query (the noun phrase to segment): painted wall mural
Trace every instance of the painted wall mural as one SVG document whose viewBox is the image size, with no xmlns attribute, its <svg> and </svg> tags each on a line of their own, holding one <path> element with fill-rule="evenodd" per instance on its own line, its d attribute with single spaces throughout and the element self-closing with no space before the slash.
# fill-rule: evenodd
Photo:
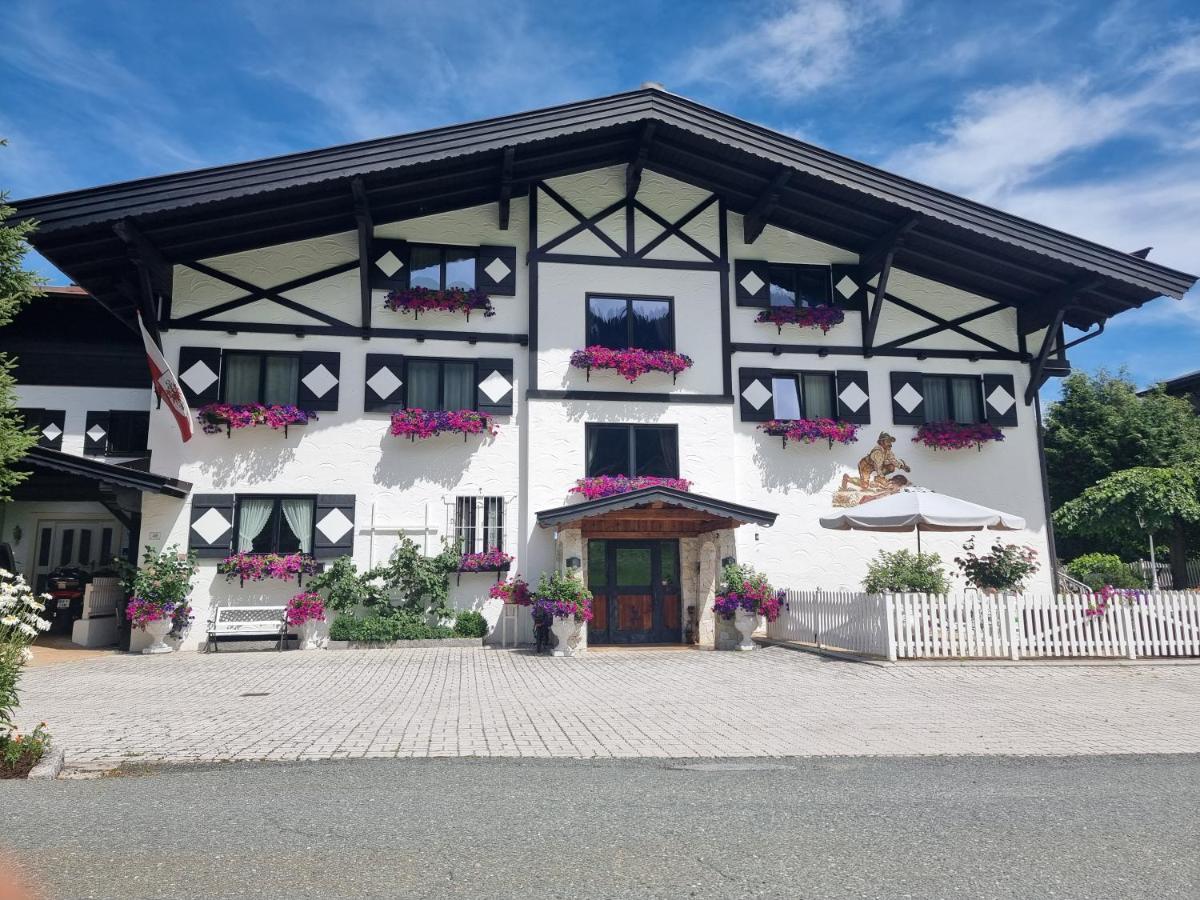
<svg viewBox="0 0 1200 900">
<path fill-rule="evenodd" d="M 911 469 L 907 463 L 895 455 L 894 449 L 895 437 L 885 432 L 881 432 L 874 447 L 857 463 L 858 476 L 847 473 L 843 475 L 840 487 L 834 492 L 833 507 L 853 507 L 894 494 L 914 484 L 906 473 L 911 473 Z"/>
</svg>

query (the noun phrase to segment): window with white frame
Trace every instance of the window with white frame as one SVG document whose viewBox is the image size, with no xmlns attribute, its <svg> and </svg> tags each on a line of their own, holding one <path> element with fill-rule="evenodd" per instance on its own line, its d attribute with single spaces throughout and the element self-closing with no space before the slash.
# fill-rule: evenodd
<svg viewBox="0 0 1200 900">
<path fill-rule="evenodd" d="M 473 495 L 457 497 L 455 502 L 454 539 L 457 548 L 461 553 L 484 552 L 493 548 L 504 549 L 504 531 L 505 505 L 503 496 L 494 496 Z"/>
</svg>

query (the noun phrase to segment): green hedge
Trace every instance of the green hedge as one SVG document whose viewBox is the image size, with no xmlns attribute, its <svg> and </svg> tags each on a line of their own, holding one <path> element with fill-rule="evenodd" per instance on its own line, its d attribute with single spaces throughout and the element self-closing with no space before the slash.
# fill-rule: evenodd
<svg viewBox="0 0 1200 900">
<path fill-rule="evenodd" d="M 424 619 L 408 614 L 377 615 L 373 614 L 362 616 L 350 613 L 342 613 L 330 625 L 330 639 L 335 640 L 362 641 L 426 640 L 455 637 L 455 633 L 452 629 L 439 625 L 429 625 Z"/>
</svg>

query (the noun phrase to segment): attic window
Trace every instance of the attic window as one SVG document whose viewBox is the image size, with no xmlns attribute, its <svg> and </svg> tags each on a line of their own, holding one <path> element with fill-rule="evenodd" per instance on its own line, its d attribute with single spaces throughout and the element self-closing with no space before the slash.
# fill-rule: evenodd
<svg viewBox="0 0 1200 900">
<path fill-rule="evenodd" d="M 470 290 L 476 288 L 476 248 L 415 244 L 411 246 L 409 281 L 410 287 L 437 290 L 459 289 Z"/>
</svg>

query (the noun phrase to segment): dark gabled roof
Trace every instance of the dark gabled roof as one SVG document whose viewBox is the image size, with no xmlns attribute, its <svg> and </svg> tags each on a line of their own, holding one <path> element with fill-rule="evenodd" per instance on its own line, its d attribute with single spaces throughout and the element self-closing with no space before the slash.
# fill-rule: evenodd
<svg viewBox="0 0 1200 900">
<path fill-rule="evenodd" d="M 753 508 L 667 487 L 648 487 L 624 493 L 567 505 L 562 507 L 541 511 L 536 514 L 539 526 L 544 527 L 576 521 L 615 511 L 646 506 L 651 503 L 660 502 L 672 507 L 687 509 L 748 524 L 756 524 L 771 528 L 777 517 L 776 513 Z"/>
<path fill-rule="evenodd" d="M 118 314 L 130 317 L 132 274 L 125 247 L 111 229 L 118 221 L 131 218 L 168 261 L 183 261 L 355 228 L 351 178 L 362 178 L 376 224 L 498 200 L 505 148 L 513 148 L 514 195 L 530 181 L 634 159 L 647 123 L 656 123 L 645 167 L 719 192 L 733 212 L 748 212 L 784 169 L 793 173 L 768 218 L 771 223 L 856 252 L 866 250 L 914 215 L 919 223 L 895 257 L 897 267 L 1037 312 L 1064 301 L 1055 295 L 1094 278 L 1100 280 L 1072 300 L 1066 321 L 1081 328 L 1162 295 L 1181 297 L 1196 277 L 1051 229 L 866 165 L 649 86 L 618 95 L 390 138 L 82 190 L 17 202 L 18 213 L 42 223 L 31 243 Z"/>
<path fill-rule="evenodd" d="M 157 493 L 183 499 L 190 493 L 192 485 L 187 482 L 116 464 L 42 447 L 31 447 L 22 459 L 22 463 L 38 468 L 53 469 L 107 484 L 136 489 L 145 493 Z"/>
<path fill-rule="evenodd" d="M 1162 387 L 1166 393 L 1174 395 L 1182 395 L 1197 392 L 1200 388 L 1200 370 L 1198 370 L 1158 382 L 1148 388 L 1138 393 L 1143 396 L 1158 387 Z"/>
</svg>

